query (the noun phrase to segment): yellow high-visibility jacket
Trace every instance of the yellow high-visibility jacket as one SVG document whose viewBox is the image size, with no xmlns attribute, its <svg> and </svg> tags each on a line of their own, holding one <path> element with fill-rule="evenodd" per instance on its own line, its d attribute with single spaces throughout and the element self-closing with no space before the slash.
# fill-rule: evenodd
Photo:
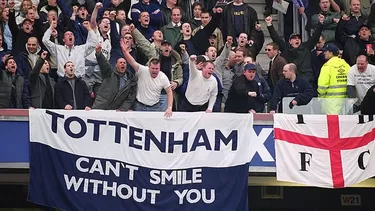
<svg viewBox="0 0 375 211">
<path fill-rule="evenodd" d="M 337 57 L 333 57 L 327 61 L 323 66 L 320 73 L 318 80 L 318 87 L 317 92 L 318 90 L 319 97 L 326 98 L 346 98 L 347 94 L 346 92 L 347 90 L 346 85 L 347 87 L 347 77 L 350 66 L 344 60 Z"/>
<path fill-rule="evenodd" d="M 318 80 L 318 96 L 321 98 L 330 98 L 322 100 L 322 111 L 328 114 L 343 114 L 344 102 L 343 98 L 347 98 L 347 77 L 350 67 L 344 60 L 337 57 L 333 57 L 327 61 L 323 66 L 320 73 Z"/>
</svg>

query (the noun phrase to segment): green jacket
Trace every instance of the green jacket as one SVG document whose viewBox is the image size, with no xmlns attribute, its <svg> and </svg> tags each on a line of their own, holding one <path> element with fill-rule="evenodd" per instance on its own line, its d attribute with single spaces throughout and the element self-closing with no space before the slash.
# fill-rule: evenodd
<svg viewBox="0 0 375 211">
<path fill-rule="evenodd" d="M 116 110 L 127 111 L 132 108 L 136 98 L 137 88 L 137 77 L 128 70 L 125 73 L 128 79 L 123 89 L 119 90 L 120 80 L 120 76 L 115 68 L 113 68 L 108 61 L 101 52 L 95 54 L 99 65 L 101 74 L 103 81 L 101 86 L 97 94 L 92 109 Z"/>
<path fill-rule="evenodd" d="M 137 47 L 146 55 L 148 59 L 155 58 L 159 58 L 160 56 L 160 50 L 154 44 L 149 42 L 139 31 L 138 29 L 134 29 L 132 33 L 132 35 L 137 44 Z M 178 82 L 178 86 L 181 86 L 183 82 L 182 64 L 182 60 L 180 55 L 174 50 L 172 49 L 171 53 L 172 61 L 172 66 L 171 75 L 172 81 Z"/>
</svg>

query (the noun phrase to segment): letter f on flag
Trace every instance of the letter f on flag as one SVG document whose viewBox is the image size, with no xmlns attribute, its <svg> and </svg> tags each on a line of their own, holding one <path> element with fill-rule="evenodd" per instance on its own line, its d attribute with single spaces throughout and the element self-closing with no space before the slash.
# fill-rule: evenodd
<svg viewBox="0 0 375 211">
<path fill-rule="evenodd" d="M 375 163 L 375 157 L 373 152 L 375 148 L 375 121 L 362 122 L 358 121 L 359 117 L 355 115 L 348 116 L 328 115 L 303 115 L 303 125 L 300 120 L 301 116 L 286 114 L 274 114 L 274 126 L 277 180 L 292 182 L 313 186 L 332 188 L 341 188 L 349 186 L 375 176 L 375 165 L 369 165 Z"/>
</svg>

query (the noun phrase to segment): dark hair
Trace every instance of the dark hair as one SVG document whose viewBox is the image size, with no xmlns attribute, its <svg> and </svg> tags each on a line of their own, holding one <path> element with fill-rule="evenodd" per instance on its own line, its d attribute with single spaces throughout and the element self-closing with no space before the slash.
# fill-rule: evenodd
<svg viewBox="0 0 375 211">
<path fill-rule="evenodd" d="M 182 15 L 183 11 L 181 7 L 177 6 L 174 7 L 170 10 L 172 11 L 176 9 L 180 10 L 181 15 Z"/>
<path fill-rule="evenodd" d="M 64 68 L 66 68 L 66 65 L 69 63 L 73 64 L 73 65 L 75 64 L 71 61 L 67 61 L 64 65 Z"/>
<path fill-rule="evenodd" d="M 268 45 L 272 46 L 274 50 L 279 50 L 279 45 L 275 42 L 271 42 L 266 45 Z"/>
<path fill-rule="evenodd" d="M 198 6 L 200 6 L 203 13 L 203 11 L 204 7 L 202 3 L 200 2 L 194 2 L 192 6 L 193 9 Z"/>
<path fill-rule="evenodd" d="M 208 10 L 204 9 L 202 9 L 201 14 L 209 14 L 210 18 L 212 16 L 210 12 Z"/>
<path fill-rule="evenodd" d="M 14 57 L 11 56 L 7 58 L 4 63 L 6 67 L 7 64 L 8 66 L 8 62 L 11 60 L 14 60 L 15 61 Z"/>
<path fill-rule="evenodd" d="M 238 51 L 242 51 L 243 52 L 243 56 L 246 57 L 250 56 L 249 55 L 248 50 L 245 48 L 242 47 L 235 50 L 237 52 Z"/>
</svg>

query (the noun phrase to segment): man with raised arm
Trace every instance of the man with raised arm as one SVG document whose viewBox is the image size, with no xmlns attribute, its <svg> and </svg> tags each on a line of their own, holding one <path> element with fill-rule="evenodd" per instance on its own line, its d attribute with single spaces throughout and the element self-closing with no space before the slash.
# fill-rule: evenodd
<svg viewBox="0 0 375 211">
<path fill-rule="evenodd" d="M 49 29 L 45 33 L 42 40 L 44 45 L 45 45 L 52 57 L 54 57 L 56 60 L 58 68 L 57 73 L 60 78 L 64 77 L 64 66 L 69 60 L 74 64 L 76 68 L 75 75 L 78 77 L 82 77 L 85 73 L 85 57 L 94 51 L 97 43 L 98 43 L 98 39 L 87 20 L 83 24 L 88 31 L 88 35 L 86 44 L 80 45 L 74 45 L 75 37 L 72 31 L 65 31 L 63 41 L 65 45 L 56 44 L 50 41 L 50 39 L 52 32 L 57 26 L 57 21 L 53 21 Z"/>
<path fill-rule="evenodd" d="M 135 60 L 129 53 L 130 48 L 130 44 L 127 40 L 122 39 L 120 44 L 124 55 L 126 60 L 132 67 L 135 71 L 138 78 L 138 82 L 136 99 L 135 108 L 136 111 L 162 111 L 160 103 L 160 99 L 161 91 L 164 89 L 167 94 L 167 100 L 168 106 L 166 110 L 164 116 L 168 118 L 172 116 L 173 95 L 171 86 L 170 82 L 167 77 L 164 73 L 160 71 L 160 60 L 156 58 L 151 58 L 148 63 L 149 63 L 148 67 L 139 64 Z"/>
</svg>

